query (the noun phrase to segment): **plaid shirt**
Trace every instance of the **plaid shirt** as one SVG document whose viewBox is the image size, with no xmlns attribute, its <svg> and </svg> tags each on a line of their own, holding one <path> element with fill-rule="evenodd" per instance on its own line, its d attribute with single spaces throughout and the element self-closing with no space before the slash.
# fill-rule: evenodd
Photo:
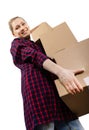
<svg viewBox="0 0 89 130">
<path fill-rule="evenodd" d="M 60 122 L 61 121 L 65 121 L 72 120 L 77 118 L 74 113 L 71 112 L 68 108 L 62 101 L 57 92 L 56 87 L 54 83 L 53 78 L 54 76 L 50 73 L 48 71 L 44 70 L 42 65 L 45 60 L 49 58 L 42 52 L 42 51 L 41 47 L 35 44 L 34 43 L 34 42 L 29 39 L 22 38 L 22 39 L 17 38 L 13 40 L 10 51 L 12 55 L 14 64 L 21 70 L 21 89 L 23 100 L 24 109 L 24 113 L 26 128 L 28 130 L 34 130 L 34 129 L 37 125 L 51 122 L 57 120 Z"/>
</svg>

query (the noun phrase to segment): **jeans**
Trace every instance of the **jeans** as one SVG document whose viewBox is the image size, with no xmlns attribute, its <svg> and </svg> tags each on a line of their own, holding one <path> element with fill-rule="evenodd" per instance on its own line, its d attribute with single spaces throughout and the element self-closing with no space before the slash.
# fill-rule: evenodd
<svg viewBox="0 0 89 130">
<path fill-rule="evenodd" d="M 57 130 L 84 130 L 84 129 L 79 120 L 77 119 L 75 120 L 64 123 L 59 123 L 58 121 L 52 122 L 44 125 L 40 125 L 34 130 L 54 130 L 55 127 L 56 129 Z"/>
</svg>

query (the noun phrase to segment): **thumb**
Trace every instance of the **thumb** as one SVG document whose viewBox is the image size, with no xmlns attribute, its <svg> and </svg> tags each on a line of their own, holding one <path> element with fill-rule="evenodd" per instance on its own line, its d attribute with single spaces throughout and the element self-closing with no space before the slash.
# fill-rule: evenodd
<svg viewBox="0 0 89 130">
<path fill-rule="evenodd" d="M 85 71 L 85 68 L 80 68 L 82 69 L 72 70 L 75 75 L 82 73 Z"/>
</svg>

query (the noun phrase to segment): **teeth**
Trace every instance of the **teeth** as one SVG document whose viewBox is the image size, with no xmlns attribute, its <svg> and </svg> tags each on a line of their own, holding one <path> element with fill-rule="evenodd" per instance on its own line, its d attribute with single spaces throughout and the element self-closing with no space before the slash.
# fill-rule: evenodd
<svg viewBox="0 0 89 130">
<path fill-rule="evenodd" d="M 26 32 L 24 31 L 23 30 L 21 34 L 24 34 Z"/>
</svg>

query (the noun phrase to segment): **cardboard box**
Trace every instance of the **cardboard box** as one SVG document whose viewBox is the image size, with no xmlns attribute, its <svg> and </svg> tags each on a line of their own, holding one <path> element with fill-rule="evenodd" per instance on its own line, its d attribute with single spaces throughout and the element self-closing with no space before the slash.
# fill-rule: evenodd
<svg viewBox="0 0 89 130">
<path fill-rule="evenodd" d="M 52 27 L 49 26 L 48 23 L 44 22 L 42 23 L 33 31 L 31 35 L 32 35 L 33 40 L 36 41 L 40 38 L 40 35 L 42 35 L 48 32 L 52 31 Z"/>
<path fill-rule="evenodd" d="M 42 43 L 43 48 L 47 55 L 55 59 L 57 63 L 65 68 L 72 69 L 85 68 L 86 70 L 84 73 L 77 75 L 76 76 L 80 82 L 83 87 L 84 87 L 84 91 L 75 95 L 73 95 L 69 94 L 66 90 L 62 85 L 59 80 L 55 80 L 55 82 L 59 95 L 62 99 L 74 113 L 76 113 L 77 116 L 81 116 L 86 114 L 89 113 L 89 100 L 88 102 L 89 94 L 89 88 L 88 90 L 89 84 L 89 53 L 88 55 L 89 49 L 89 39 L 86 39 L 78 43 L 75 37 L 66 23 L 65 22 L 53 28 L 49 29 L 47 27 L 46 31 L 44 26 L 39 26 L 39 29 L 35 30 L 35 32 L 33 33 L 35 41 L 37 40 L 37 44 Z M 41 29 L 40 31 L 40 27 L 42 27 Z"/>
<path fill-rule="evenodd" d="M 72 45 L 73 44 L 77 43 L 77 41 L 75 37 L 66 23 L 64 21 L 64 23 L 57 25 L 59 26 L 54 27 L 52 31 L 48 32 L 43 35 L 40 35 L 40 39 L 42 43 L 43 47 L 44 48 L 46 53 L 49 57 L 53 58 L 53 55 L 58 51 L 68 47 Z"/>
<path fill-rule="evenodd" d="M 77 95 L 72 95 L 68 93 L 64 87 L 62 85 L 59 80 L 56 80 L 55 83 L 59 94 L 62 99 L 73 112 L 76 113 L 77 116 L 81 116 L 85 114 L 89 113 L 89 99 L 88 101 L 89 97 L 89 39 L 85 39 L 87 40 L 81 41 L 81 42 L 66 49 L 58 52 L 54 55 L 54 59 L 55 59 L 58 65 L 59 63 L 62 67 L 70 69 L 76 69 L 85 68 L 86 71 L 84 73 L 77 75 L 76 76 L 80 82 L 84 89 L 84 91 L 80 93 L 75 94 Z"/>
<path fill-rule="evenodd" d="M 45 22 L 41 24 L 40 25 L 40 26 L 32 32 L 32 36 L 34 41 L 36 41 L 40 39 L 43 47 L 46 53 L 49 57 L 53 58 L 53 55 L 59 50 L 61 50 L 65 48 L 70 46 L 71 45 L 75 43 L 77 43 L 77 41 L 75 37 L 70 29 L 66 23 L 67 22 L 64 22 L 60 24 L 53 28 L 52 28 L 48 25 L 49 24 Z"/>
</svg>

